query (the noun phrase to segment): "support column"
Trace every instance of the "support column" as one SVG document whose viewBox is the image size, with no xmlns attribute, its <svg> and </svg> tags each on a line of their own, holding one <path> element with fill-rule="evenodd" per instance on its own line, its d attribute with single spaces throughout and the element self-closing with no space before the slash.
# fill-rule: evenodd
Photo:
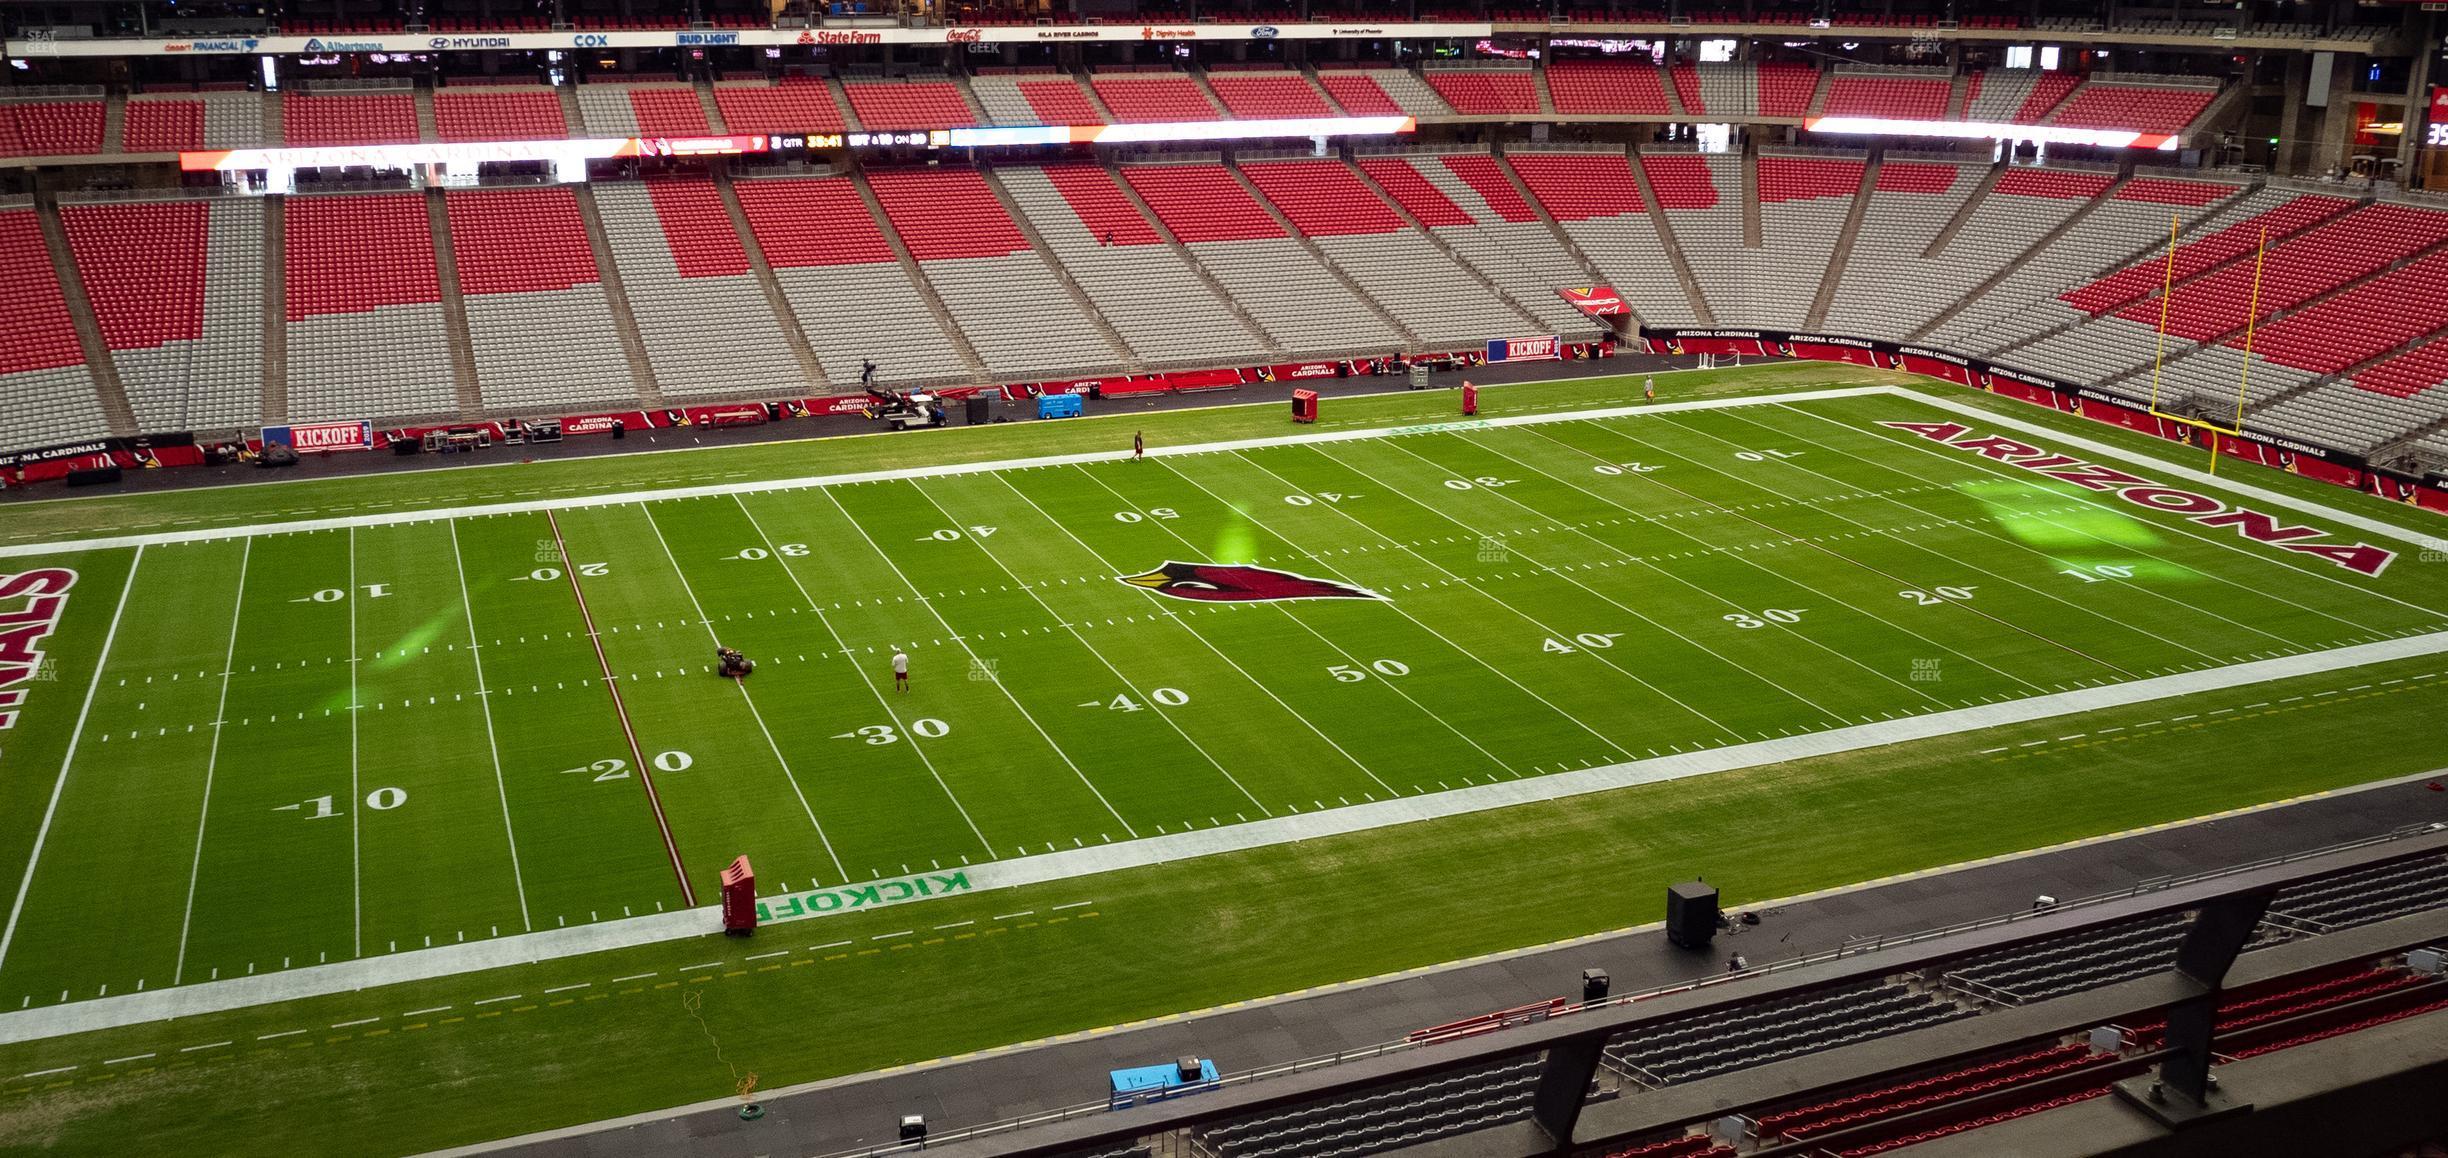
<svg viewBox="0 0 2448 1158">
<path fill-rule="evenodd" d="M 2114 1086 L 2119 1096 L 2165 1126 L 2174 1128 L 2249 1109 L 2251 1104 L 2215 1087 L 2210 1073 L 2212 1041 L 2224 977 L 2259 925 L 2273 894 L 2263 892 L 2220 898 L 2199 909 L 2176 953 L 2176 972 L 2200 986 L 2195 993 L 2169 1007 L 2165 1033 L 2167 1056 L 2155 1074 L 2128 1079 Z"/>
<path fill-rule="evenodd" d="M 2412 61 L 2406 97 L 2405 131 L 2401 136 L 2398 149 L 2398 168 L 2401 179 L 2408 188 L 2428 187 L 2420 168 L 2424 157 L 2425 127 L 2422 123 L 2429 110 L 2429 90 L 2435 73 L 2434 64 L 2438 53 L 2427 48 L 2438 44 L 2439 21 L 2435 15 L 2423 14 L 2424 34 L 2416 43 L 2426 46 L 2426 51 L 2419 52 Z"/>
<path fill-rule="evenodd" d="M 1590 1083 L 1596 1074 L 1604 1046 L 1604 1039 L 1592 1037 L 1550 1047 L 1546 1054 L 1534 1094 L 1533 1121 L 1555 1142 L 1559 1153 L 1569 1148 Z"/>
</svg>

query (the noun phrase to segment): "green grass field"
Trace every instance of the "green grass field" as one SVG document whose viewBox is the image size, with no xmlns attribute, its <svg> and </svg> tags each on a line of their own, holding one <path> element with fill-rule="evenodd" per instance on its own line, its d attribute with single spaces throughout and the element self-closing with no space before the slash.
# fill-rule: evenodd
<svg viewBox="0 0 2448 1158">
<path fill-rule="evenodd" d="M 2285 520 L 2404 556 L 2373 576 L 1880 425 L 1945 420 L 2064 449 L 1900 396 L 1872 396 L 1460 429 L 1107 461 L 108 547 L 0 561 L 0 574 L 64 566 L 78 579 L 14 729 L 0 733 L 0 856 L 14 901 L 0 952 L 0 1014 L 664 913 L 713 900 L 721 867 L 747 854 L 768 897 L 990 864 L 2352 646 L 2448 629 L 2448 583 L 2406 543 L 2294 511 Z M 1212 880 L 1121 872 L 791 927 L 854 945 L 940 924 L 963 933 L 776 962 L 869 971 L 994 969 L 1043 1001 L 884 1046 L 786 1038 L 789 1025 L 859 1030 L 922 999 L 822 1005 L 774 1021 L 771 1077 L 800 1081 L 1629 923 L 1551 901 L 1517 917 L 1297 959 L 1287 944 L 1327 912 L 1281 913 L 1203 937 L 1236 966 L 1166 992 L 1128 977 L 1093 1001 L 1053 994 L 1081 959 L 1220 911 L 1220 881 L 1262 894 L 1321 874 L 1377 883 L 1436 848 L 1501 880 L 1528 839 L 1676 873 L 1668 847 L 1597 852 L 1626 825 L 1674 812 L 1696 835 L 1723 834 L 1740 814 L 1786 839 L 1899 791 L 1881 772 L 1923 763 L 1935 799 L 2008 781 L 2028 815 L 1942 840 L 1914 821 L 1752 871 L 1747 896 L 1771 896 L 2416 770 L 2417 747 L 2378 749 L 2365 767 L 2235 777 L 2189 768 L 2119 808 L 2046 724 L 1925 740 L 1884 759 L 1837 757 L 1459 819 L 1217 858 Z M 373 1018 L 440 1038 L 448 1022 L 400 1016 L 424 1003 L 479 1019 L 477 1001 L 582 976 L 595 991 L 489 1014 L 536 1014 L 511 1042 L 364 1045 L 347 1099 L 410 1150 L 719 1094 L 695 1071 L 604 1076 L 570 1057 L 651 1058 L 666 1032 L 657 1020 L 616 1029 L 617 975 L 668 972 L 735 948 L 694 941 L 403 987 Z M 97 1115 L 137 1113 L 207 1150 L 249 1131 L 328 1149 L 272 1123 L 314 1086 L 293 1050 L 355 1048 L 274 1028 L 365 1012 L 351 994 L 0 1048 L 0 1135 L 71 1147 L 108 1145 Z M 467 1112 L 429 1121 L 373 1092 L 401 1080 L 467 1099 L 546 1053 L 562 1059 L 534 1080 L 588 1086 L 544 1123 Z M 1123 581 L 1171 564 L 1249 564 L 1360 590 L 1360 597 L 1217 601 Z M 2211 696 L 2235 734 L 2317 729 L 2260 687 Z M 246 1126 L 168 1124 L 233 1080 L 275 1091 Z M 2432 667 L 2412 660 L 2358 712 L 2436 712 Z M 2092 764 L 2167 760 L 2184 735 L 2137 726 Z M 418 509 L 474 498 L 462 473 L 418 498 L 413 475 L 383 505 Z M 2381 517 L 2376 505 L 2255 470 L 2237 478 Z M 1225 412 L 1160 444 L 1282 432 Z M 758 660 L 744 683 L 711 674 L 717 641 Z M 1815 809 L 1745 797 L 1768 777 L 1807 790 Z M 277 1044 L 177 1057 L 219 1033 Z M 970 461 L 1094 445 L 1069 429 L 1056 440 Z M 886 659 L 908 653 L 912 686 L 895 690 Z M 118 505 L 84 531 L 135 529 Z M 1546 404 L 1579 405 L 1592 387 L 1564 386 Z M 2146 457 L 2112 465 L 2162 480 Z M 165 497 L 165 525 L 197 500 Z"/>
</svg>

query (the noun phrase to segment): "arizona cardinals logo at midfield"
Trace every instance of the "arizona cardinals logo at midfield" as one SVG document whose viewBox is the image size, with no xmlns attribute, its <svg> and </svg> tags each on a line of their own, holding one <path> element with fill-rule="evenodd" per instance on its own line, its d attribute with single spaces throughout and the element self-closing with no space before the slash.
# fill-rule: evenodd
<svg viewBox="0 0 2448 1158">
<path fill-rule="evenodd" d="M 1353 585 L 1249 565 L 1167 562 L 1151 572 L 1117 577 L 1119 581 L 1170 597 L 1201 602 L 1255 602 L 1303 599 L 1384 599 L 1382 595 Z"/>
</svg>

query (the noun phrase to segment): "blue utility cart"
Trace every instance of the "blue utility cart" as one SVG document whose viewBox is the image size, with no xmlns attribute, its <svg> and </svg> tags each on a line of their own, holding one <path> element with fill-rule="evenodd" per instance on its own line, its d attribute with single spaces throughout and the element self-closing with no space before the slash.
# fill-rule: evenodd
<svg viewBox="0 0 2448 1158">
<path fill-rule="evenodd" d="M 1204 1092 L 1220 1087 L 1219 1073 L 1212 1059 L 1183 1058 L 1178 1062 L 1161 1065 L 1110 1070 L 1109 1108 L 1119 1110 L 1144 1103 Z"/>
</svg>

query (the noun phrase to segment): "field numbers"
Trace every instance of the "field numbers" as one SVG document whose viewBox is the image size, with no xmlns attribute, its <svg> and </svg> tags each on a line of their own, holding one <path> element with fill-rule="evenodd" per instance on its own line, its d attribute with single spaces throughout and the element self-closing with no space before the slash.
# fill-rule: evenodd
<svg viewBox="0 0 2448 1158">
<path fill-rule="evenodd" d="M 2105 579 L 2118 579 L 2131 578 L 2135 573 L 2135 568 L 2129 565 L 2109 564 L 2080 565 L 2063 569 L 2058 573 L 2077 578 L 2087 583 L 2099 582 Z"/>
<path fill-rule="evenodd" d="M 1127 524 L 1135 524 L 1151 519 L 1163 521 L 1179 518 L 1177 510 L 1167 507 L 1155 507 L 1148 509 L 1144 516 L 1139 511 L 1118 511 L 1114 516 L 1115 520 Z"/>
<path fill-rule="evenodd" d="M 1722 619 L 1741 629 L 1756 629 L 1764 627 L 1770 623 L 1783 624 L 1798 623 L 1806 609 L 1780 609 L 1770 608 L 1754 613 L 1736 613 L 1724 615 Z"/>
<path fill-rule="evenodd" d="M 337 603 L 345 600 L 348 596 L 346 589 L 332 588 L 314 591 L 307 596 L 289 602 Z M 389 597 L 392 593 L 388 582 L 361 585 L 368 599 Z"/>
<path fill-rule="evenodd" d="M 540 567 L 523 576 L 514 576 L 514 581 L 528 581 L 549 582 L 561 579 L 565 573 L 560 569 L 552 567 Z M 577 564 L 578 574 L 583 577 L 602 577 L 608 575 L 609 563 L 597 562 Z"/>
<path fill-rule="evenodd" d="M 899 729 L 889 724 L 877 724 L 834 735 L 838 739 L 859 739 L 871 746 L 887 745 L 899 742 L 901 735 Z M 936 739 L 948 735 L 951 727 L 941 719 L 921 718 L 911 722 L 908 732 L 921 738 Z"/>
<path fill-rule="evenodd" d="M 1284 501 L 1289 505 L 1300 507 L 1313 506 L 1318 500 L 1331 504 L 1339 503 L 1348 496 L 1341 492 L 1315 492 L 1311 494 L 1292 494 L 1284 496 Z"/>
<path fill-rule="evenodd" d="M 631 778 L 631 771 L 627 761 L 617 758 L 607 758 L 594 761 L 586 765 L 562 770 L 562 774 L 594 772 L 591 780 L 598 783 Z M 671 773 L 683 772 L 693 766 L 693 757 L 685 751 L 669 750 L 658 754 L 649 761 L 656 770 Z"/>
<path fill-rule="evenodd" d="M 1190 698 L 1187 693 L 1175 688 L 1159 687 L 1148 691 L 1148 699 L 1158 706 L 1179 707 L 1187 704 Z M 1127 692 L 1116 696 L 1111 702 L 1091 701 L 1081 706 L 1102 707 L 1109 711 L 1136 712 L 1143 710 L 1144 706 Z"/>
<path fill-rule="evenodd" d="M 742 549 L 733 558 L 752 561 L 763 560 L 777 555 L 794 558 L 808 556 L 811 549 L 804 543 L 783 543 L 777 545 L 770 551 L 761 547 L 750 547 Z"/>
<path fill-rule="evenodd" d="M 1370 662 L 1365 670 L 1359 666 L 1344 664 L 1331 665 L 1326 669 L 1337 682 L 1354 683 L 1368 679 L 1371 672 L 1387 677 L 1399 677 L 1409 675 L 1411 670 L 1405 663 L 1388 658 Z"/>
<path fill-rule="evenodd" d="M 1739 461 L 1760 462 L 1795 458 L 1805 452 L 1792 452 L 1774 449 L 1763 451 L 1738 451 L 1733 454 Z"/>
<path fill-rule="evenodd" d="M 953 542 L 968 537 L 984 538 L 990 536 L 999 529 L 994 526 L 970 526 L 965 530 L 958 528 L 943 528 L 921 537 L 919 541 Z"/>
<path fill-rule="evenodd" d="M 1925 591 L 1908 589 L 1899 592 L 1899 597 L 1913 601 L 1919 606 L 1933 606 L 1949 601 L 1967 601 L 1973 599 L 1976 585 L 1938 586 Z"/>
<path fill-rule="evenodd" d="M 1445 480 L 1443 485 L 1450 489 L 1461 491 L 1476 489 L 1496 489 L 1517 483 L 1521 480 L 1505 479 L 1493 476 L 1480 476 L 1466 479 L 1460 478 Z"/>
<path fill-rule="evenodd" d="M 1659 470 L 1660 466 L 1633 462 L 1618 464 L 1599 464 L 1593 467 L 1595 473 L 1610 476 L 1618 476 L 1630 473 L 1649 473 Z"/>
<path fill-rule="evenodd" d="M 1623 633 L 1579 633 L 1568 642 L 1551 637 L 1544 640 L 1542 651 L 1557 654 L 1569 654 L 1579 650 L 1573 645 L 1592 650 L 1611 648 Z"/>
<path fill-rule="evenodd" d="M 340 814 L 334 805 L 335 797 L 325 794 L 302 802 L 275 807 L 274 811 L 300 811 L 305 819 L 331 818 Z M 386 811 L 398 808 L 406 802 L 408 793 L 399 787 L 387 786 L 375 789 L 365 796 L 365 804 L 374 810 Z"/>
</svg>

